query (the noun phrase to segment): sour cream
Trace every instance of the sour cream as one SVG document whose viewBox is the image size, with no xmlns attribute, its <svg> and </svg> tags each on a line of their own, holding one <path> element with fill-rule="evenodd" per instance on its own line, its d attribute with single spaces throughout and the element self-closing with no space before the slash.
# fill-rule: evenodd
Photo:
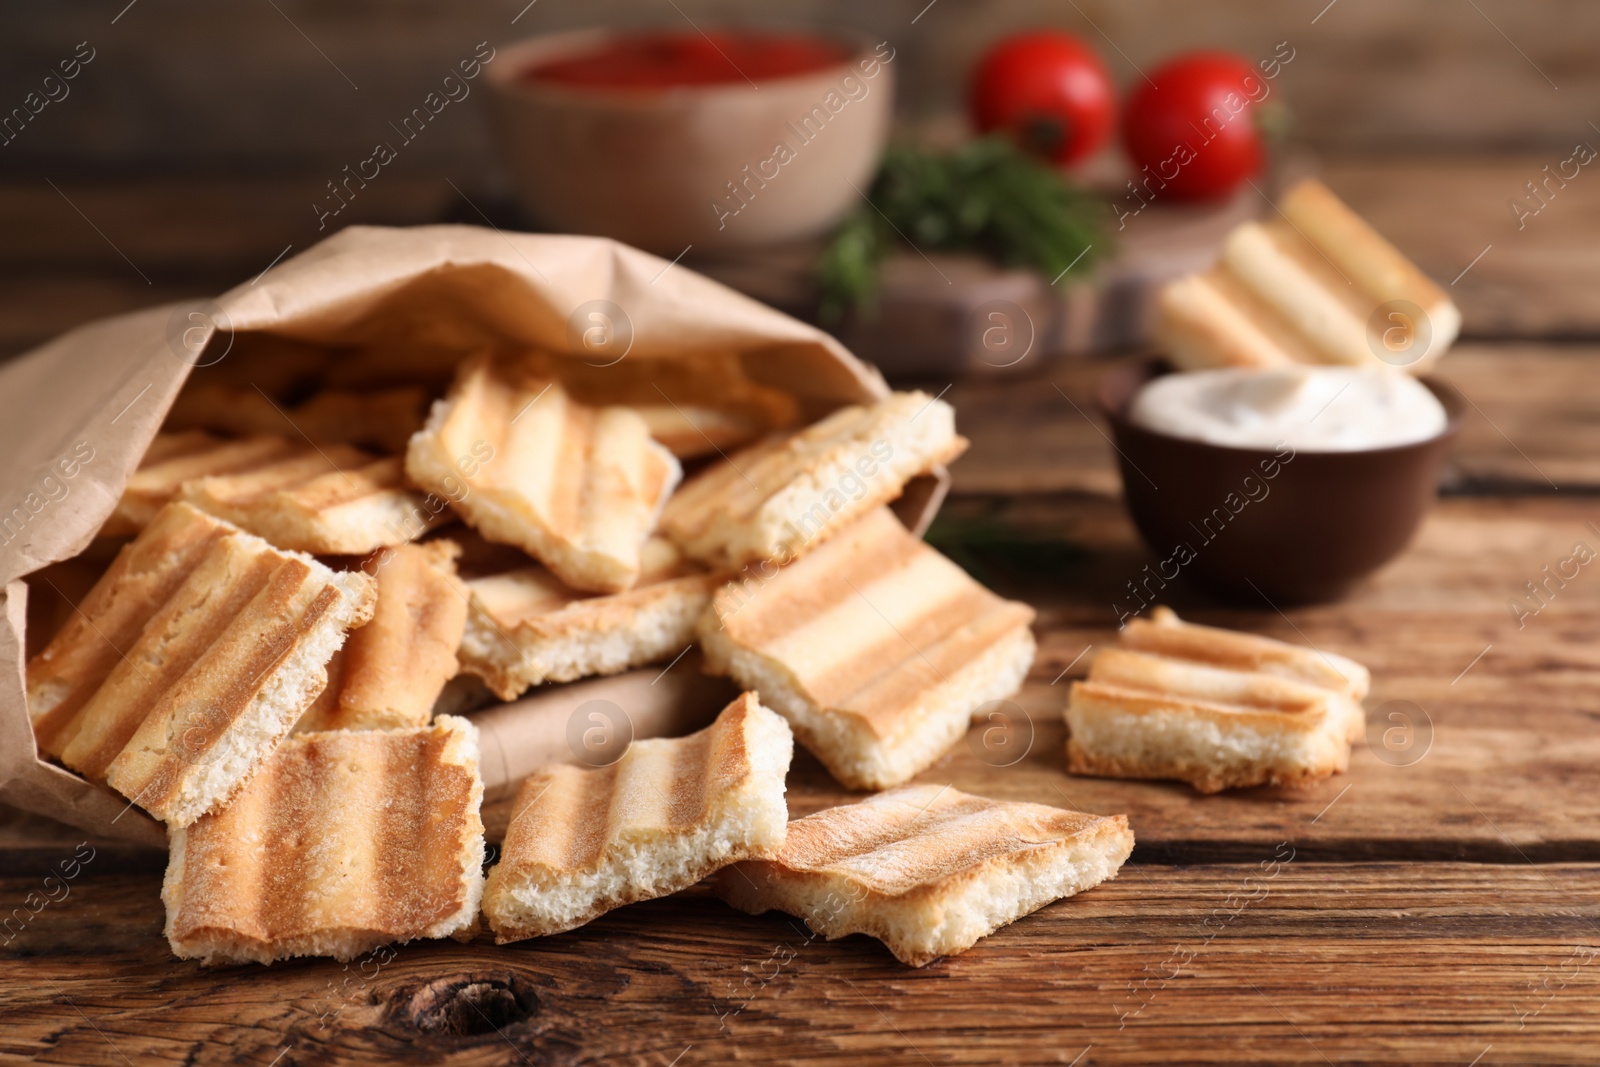
<svg viewBox="0 0 1600 1067">
<path fill-rule="evenodd" d="M 1137 426 L 1176 437 L 1230 447 L 1275 448 L 1282 442 L 1302 452 L 1358 451 L 1391 447 L 1426 440 L 1444 431 L 1448 420 L 1445 410 L 1433 393 L 1411 376 L 1385 367 L 1295 367 L 1269 370 L 1237 368 L 1168 374 L 1148 382 L 1135 397 L 1128 416 Z"/>
</svg>

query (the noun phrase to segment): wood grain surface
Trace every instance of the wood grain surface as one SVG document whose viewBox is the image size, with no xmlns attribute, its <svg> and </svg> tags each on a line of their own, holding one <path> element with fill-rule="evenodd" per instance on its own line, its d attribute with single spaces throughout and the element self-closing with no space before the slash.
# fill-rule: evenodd
<svg viewBox="0 0 1600 1067">
<path fill-rule="evenodd" d="M 170 961 L 160 930 L 157 875 L 86 870 L 66 902 L 38 916 L 10 949 L 0 1055 L 50 1064 L 274 1064 L 432 1062 L 529 1065 L 783 1063 L 820 1065 L 990 1063 L 1078 1064 L 1399 1063 L 1418 1065 L 1573 1063 L 1600 1041 L 1594 938 L 1600 868 L 1588 865 L 1318 864 L 1294 853 L 1299 826 L 1263 838 L 1258 862 L 1184 867 L 1129 865 L 1115 881 L 1011 925 L 961 956 L 911 971 L 863 936 L 827 943 L 781 915 L 743 916 L 701 890 L 624 909 L 567 934 L 496 949 L 488 940 L 407 944 L 344 965 L 325 960 L 209 970 Z M 17 873 L 0 880 L 6 899 L 28 892 L 35 880 Z"/>
</svg>

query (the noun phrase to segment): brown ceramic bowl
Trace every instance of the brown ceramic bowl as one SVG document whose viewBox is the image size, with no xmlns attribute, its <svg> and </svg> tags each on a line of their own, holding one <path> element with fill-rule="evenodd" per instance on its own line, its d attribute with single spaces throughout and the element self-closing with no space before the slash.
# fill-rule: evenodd
<svg viewBox="0 0 1600 1067">
<path fill-rule="evenodd" d="M 1126 416 L 1134 395 L 1149 379 L 1171 371 L 1161 360 L 1148 360 L 1111 371 L 1100 383 L 1098 403 L 1113 432 L 1127 505 L 1137 528 L 1159 561 L 1138 577 L 1129 595 L 1148 599 L 1179 573 L 1228 598 L 1277 605 L 1327 601 L 1343 595 L 1356 582 L 1396 556 L 1407 545 L 1436 496 L 1448 448 L 1459 427 L 1465 403 L 1454 389 L 1433 378 L 1420 379 L 1446 407 L 1447 428 L 1434 438 L 1402 446 L 1354 452 L 1298 452 L 1281 459 L 1271 450 L 1220 446 L 1171 436 L 1134 425 Z"/>
<path fill-rule="evenodd" d="M 485 71 L 494 128 L 523 207 L 538 224 L 552 231 L 608 236 L 671 258 L 693 245 L 697 253 L 784 242 L 820 234 L 838 222 L 870 184 L 889 136 L 895 62 L 883 62 L 870 41 L 830 32 L 850 54 L 840 63 L 811 72 L 761 81 L 758 89 L 746 82 L 680 87 L 646 92 L 531 82 L 523 75 L 547 60 L 592 50 L 613 32 L 602 29 L 550 34 L 508 45 Z M 775 148 L 789 145 L 791 157 L 779 163 Z M 744 192 L 741 200 L 731 192 L 731 182 Z"/>
</svg>

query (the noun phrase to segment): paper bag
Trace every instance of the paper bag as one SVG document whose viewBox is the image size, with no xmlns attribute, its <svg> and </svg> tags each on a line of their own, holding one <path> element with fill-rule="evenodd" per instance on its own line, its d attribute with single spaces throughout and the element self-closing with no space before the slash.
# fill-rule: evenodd
<svg viewBox="0 0 1600 1067">
<path fill-rule="evenodd" d="M 85 550 L 109 514 L 179 390 L 196 367 L 239 383 L 276 380 L 314 368 L 336 380 L 445 382 L 458 361 L 481 350 L 538 351 L 649 379 L 653 371 L 702 367 L 791 395 L 803 419 L 887 393 L 882 377 L 826 334 L 673 263 L 600 237 L 511 234 L 461 225 L 408 228 L 352 227 L 215 299 L 160 307 L 89 323 L 0 368 L 0 683 L 0 800 L 102 835 L 156 845 L 165 843 L 161 826 L 117 794 L 37 757 L 24 694 L 27 576 Z M 483 770 L 491 792 L 561 751 L 551 740 L 580 703 L 603 698 L 625 705 L 641 736 L 697 720 L 698 708 L 678 716 L 672 702 L 696 699 L 683 685 L 651 686 L 657 669 L 533 693 L 514 705 L 479 713 L 494 751 Z M 949 479 L 940 471 L 909 486 L 895 509 L 919 534 L 936 510 Z"/>
</svg>

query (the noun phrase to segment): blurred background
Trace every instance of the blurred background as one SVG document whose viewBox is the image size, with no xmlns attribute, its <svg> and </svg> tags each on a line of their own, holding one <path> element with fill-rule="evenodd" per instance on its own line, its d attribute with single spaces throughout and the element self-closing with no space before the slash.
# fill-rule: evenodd
<svg viewBox="0 0 1600 1067">
<path fill-rule="evenodd" d="M 897 121 L 911 127 L 958 116 L 968 70 L 986 45 L 1016 29 L 1050 25 L 1076 33 L 1099 50 L 1120 86 L 1174 51 L 1220 46 L 1253 60 L 1287 40 L 1296 56 L 1275 85 L 1294 112 L 1294 145 L 1336 190 L 1436 278 L 1448 282 L 1490 243 L 1496 248 L 1453 288 L 1470 337 L 1567 336 L 1590 332 L 1589 292 L 1600 278 L 1600 259 L 1590 239 L 1600 218 L 1600 179 L 1583 174 L 1563 192 L 1562 217 L 1534 220 L 1538 242 L 1526 240 L 1506 202 L 1583 140 L 1600 145 L 1600 6 L 1580 0 L 1385 2 L 1366 0 L 1189 3 L 1178 0 L 969 0 L 791 1 L 782 7 L 697 0 L 366 2 L 115 0 L 83 5 L 8 4 L 0 44 L 0 110 L 12 111 L 66 58 L 93 53 L 63 97 L 7 131 L 0 153 L 0 353 L 15 354 L 83 320 L 169 299 L 220 292 L 319 238 L 314 206 L 343 167 L 355 163 L 482 41 L 499 48 L 527 35 L 578 26 L 728 26 L 771 24 L 859 30 L 896 47 Z M 481 93 L 442 115 L 340 215 L 339 223 L 519 222 L 504 166 L 494 147 Z"/>
</svg>

